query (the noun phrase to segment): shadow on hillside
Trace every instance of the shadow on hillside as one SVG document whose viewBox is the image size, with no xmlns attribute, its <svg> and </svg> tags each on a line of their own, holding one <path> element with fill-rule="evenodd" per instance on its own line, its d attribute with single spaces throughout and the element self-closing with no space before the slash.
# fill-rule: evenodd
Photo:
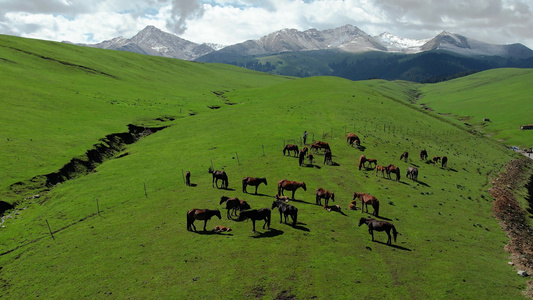
<svg viewBox="0 0 533 300">
<path fill-rule="evenodd" d="M 217 188 L 221 190 L 231 191 L 235 191 L 235 189 L 233 188 Z"/>
<path fill-rule="evenodd" d="M 252 193 L 246 193 L 247 195 L 256 196 L 265 197 L 274 198 L 274 196 L 261 193 L 256 193 L 258 194 Z"/>
<path fill-rule="evenodd" d="M 311 230 L 306 227 L 301 225 L 307 225 L 306 223 L 296 222 L 298 223 L 295 226 L 291 226 L 292 228 L 308 232 L 311 232 L 309 231 Z M 286 224 L 289 225 L 291 224 Z"/>
<path fill-rule="evenodd" d="M 382 216 L 374 216 L 378 219 L 380 219 L 388 221 L 392 221 L 392 219 Z"/>
<path fill-rule="evenodd" d="M 394 248 L 401 250 L 408 251 L 412 251 L 411 249 L 407 248 L 397 245 L 391 244 L 392 245 L 387 245 L 386 243 L 379 241 L 374 240 L 375 243 L 377 243 L 388 246 Z"/>
<path fill-rule="evenodd" d="M 458 170 L 452 168 L 448 168 L 448 170 L 455 172 L 458 172 Z"/>
<path fill-rule="evenodd" d="M 302 165 L 308 168 L 315 168 L 320 169 L 322 168 L 318 165 L 312 164 L 304 164 L 306 165 Z"/>
<path fill-rule="evenodd" d="M 366 149 L 366 147 L 361 145 L 356 147 L 358 148 L 357 149 L 364 152 Z"/>
<path fill-rule="evenodd" d="M 197 187 L 197 184 L 195 183 L 190 183 L 190 185 L 188 186 L 193 187 Z"/>
<path fill-rule="evenodd" d="M 314 203 L 310 203 L 302 200 L 295 199 L 291 199 L 289 202 L 289 203 L 292 202 L 301 203 L 308 204 L 312 204 Z"/>
<path fill-rule="evenodd" d="M 270 230 L 262 233 L 257 231 L 255 236 L 251 236 L 254 238 L 269 238 L 278 236 L 284 234 L 284 231 L 279 230 L 271 228 Z"/>
<path fill-rule="evenodd" d="M 426 187 L 430 187 L 431 186 L 426 183 L 422 181 L 417 181 L 417 183 Z"/>
</svg>

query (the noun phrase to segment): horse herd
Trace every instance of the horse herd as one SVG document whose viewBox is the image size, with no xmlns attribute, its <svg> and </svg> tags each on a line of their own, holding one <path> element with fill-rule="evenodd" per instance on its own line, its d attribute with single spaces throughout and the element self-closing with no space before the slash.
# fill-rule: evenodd
<svg viewBox="0 0 533 300">
<path fill-rule="evenodd" d="M 274 196 L 274 200 L 270 208 L 251 209 L 250 205 L 246 202 L 237 198 L 221 197 L 220 204 L 226 204 L 227 218 L 236 221 L 252 220 L 252 229 L 255 233 L 255 221 L 264 220 L 263 229 L 270 229 L 271 217 L 271 211 L 277 207 L 280 215 L 280 223 L 292 220 L 292 227 L 296 226 L 298 218 L 298 208 L 287 202 L 295 199 L 295 192 L 300 188 L 307 190 L 306 182 L 300 182 L 283 179 L 278 181 L 277 186 L 278 193 Z M 297 145 L 289 144 L 284 147 L 283 154 L 293 155 L 299 159 L 299 164 L 301 167 L 306 156 L 312 165 L 313 153 L 318 154 L 320 149 L 324 150 L 324 164 L 331 164 L 331 149 L 328 143 L 318 141 L 300 150 Z M 391 164 L 384 166 L 377 163 L 377 159 L 367 158 L 362 154 L 359 159 L 359 171 L 363 166 L 367 170 L 376 169 L 376 176 L 381 172 L 383 177 L 391 178 L 391 174 L 395 175 L 395 180 L 400 181 L 400 168 Z M 359 222 L 359 226 L 366 224 L 374 242 L 374 231 L 385 231 L 388 236 L 387 244 L 391 245 L 391 231 L 395 242 L 398 232 L 391 222 L 362 217 Z M 348 208 L 355 211 L 357 201 L 361 201 L 361 212 L 369 213 L 368 208 L 369 204 L 373 209 L 372 216 L 379 217 L 379 200 L 374 196 L 366 193 L 354 192 L 352 200 Z M 206 223 L 214 216 L 221 218 L 220 210 L 200 209 L 192 209 L 187 212 L 187 230 L 196 231 L 194 220 L 204 220 L 203 230 L 206 231 Z M 329 211 L 341 211 L 341 207 L 337 205 L 329 206 L 329 201 L 335 201 L 335 194 L 322 188 L 317 188 L 315 192 L 315 204 L 320 206 Z M 210 168 L 208 172 L 212 174 L 213 187 L 228 189 L 228 177 L 225 171 L 216 171 Z M 266 178 L 243 177 L 242 182 L 242 193 L 248 193 L 247 186 L 254 186 L 256 195 L 260 184 L 268 185 Z M 356 135 L 351 133 L 346 136 L 350 146 L 361 147 L 361 139 Z M 406 177 L 418 182 L 418 169 L 410 165 L 407 170 Z M 430 162 L 434 164 L 441 162 L 442 168 L 447 166 L 447 156 L 434 157 Z M 420 155 L 420 160 L 427 160 L 428 155 L 426 150 L 421 150 Z M 399 159 L 407 162 L 409 152 L 403 152 Z M 217 228 L 217 232 L 232 230 L 229 228 Z M 186 185 L 190 185 L 190 175 L 188 171 Z M 285 190 L 292 193 L 290 198 L 284 195 Z M 219 179 L 222 183 L 219 187 L 218 183 Z M 324 198 L 324 205 L 321 204 Z"/>
</svg>

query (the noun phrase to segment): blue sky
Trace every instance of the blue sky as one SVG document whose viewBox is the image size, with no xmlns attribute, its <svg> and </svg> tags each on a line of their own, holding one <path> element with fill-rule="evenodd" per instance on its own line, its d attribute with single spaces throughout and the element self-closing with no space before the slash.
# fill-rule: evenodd
<svg viewBox="0 0 533 300">
<path fill-rule="evenodd" d="M 533 49 L 533 0 L 322 0 L 291 0 L 287 1 L 273 0 L 211 0 L 205 1 L 191 0 L 0 0 L 0 33 L 56 41 L 69 41 L 79 43 L 94 43 L 120 36 L 130 38 L 149 24 L 164 31 L 173 33 L 188 40 L 198 43 L 206 42 L 228 45 L 259 38 L 272 32 L 285 28 L 304 30 L 315 28 L 321 30 L 351 24 L 372 35 L 377 35 L 386 31 L 401 37 L 416 39 L 430 38 L 445 30 L 489 43 L 504 44 L 521 43 Z"/>
</svg>

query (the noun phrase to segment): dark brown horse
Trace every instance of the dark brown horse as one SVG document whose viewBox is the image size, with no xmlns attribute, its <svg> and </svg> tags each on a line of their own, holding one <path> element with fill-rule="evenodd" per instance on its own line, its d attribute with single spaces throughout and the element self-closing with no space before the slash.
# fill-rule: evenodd
<svg viewBox="0 0 533 300">
<path fill-rule="evenodd" d="M 225 171 L 215 171 L 210 168 L 208 172 L 212 174 L 212 183 L 214 188 L 216 184 L 217 189 L 218 187 L 218 180 L 221 180 L 222 182 L 220 188 L 228 189 L 228 177 Z"/>
<path fill-rule="evenodd" d="M 312 165 L 313 165 L 313 161 L 314 157 L 312 153 L 309 153 L 307 157 L 309 160 L 309 164 Z"/>
<path fill-rule="evenodd" d="M 290 181 L 288 180 L 283 179 L 283 180 L 278 181 L 278 194 L 283 196 L 284 194 L 284 190 L 292 191 L 292 198 L 290 199 L 294 200 L 294 195 L 296 190 L 301 187 L 305 192 L 306 190 L 306 186 L 305 182 Z"/>
<path fill-rule="evenodd" d="M 439 161 L 440 163 L 441 158 L 440 156 L 436 156 L 432 158 L 432 161 L 435 166 Z"/>
<path fill-rule="evenodd" d="M 364 166 L 367 161 L 367 159 L 365 155 L 361 155 L 359 159 L 359 163 L 358 166 L 359 170 L 361 170 L 361 167 Z"/>
<path fill-rule="evenodd" d="M 376 164 L 376 176 L 379 174 L 377 173 L 381 171 L 382 175 L 383 178 L 385 175 L 386 170 L 387 172 L 387 168 L 378 164 L 377 166 Z"/>
<path fill-rule="evenodd" d="M 379 200 L 374 196 L 369 194 L 363 193 L 354 192 L 353 199 L 354 200 L 356 200 L 356 198 L 360 200 L 362 204 L 360 205 L 362 206 L 361 210 L 362 214 L 365 210 L 366 207 L 366 211 L 368 214 L 368 204 L 370 204 L 373 208 L 374 209 L 372 215 L 377 216 L 379 216 Z M 356 202 L 353 201 L 352 202 L 355 206 Z"/>
<path fill-rule="evenodd" d="M 230 198 L 226 196 L 222 196 L 219 204 L 226 203 L 227 215 L 227 219 L 232 219 L 231 215 L 237 216 L 237 211 L 241 211 L 243 210 L 250 209 L 251 208 L 249 204 L 245 201 L 237 198 L 238 197 Z"/>
<path fill-rule="evenodd" d="M 362 217 L 359 222 L 359 226 L 363 225 L 361 224 L 366 224 L 368 227 L 369 233 L 370 233 L 372 237 L 372 241 L 374 241 L 374 235 L 373 231 L 377 231 L 379 232 L 384 231 L 386 232 L 388 236 L 387 245 L 391 245 L 391 233 L 390 235 L 391 229 L 394 237 L 394 239 L 395 243 L 398 233 L 394 225 L 386 221 L 374 220 L 376 219 Z"/>
<path fill-rule="evenodd" d="M 306 153 L 307 152 L 305 152 L 301 150 L 300 150 L 298 154 L 298 156 L 299 166 L 303 166 Z"/>
<path fill-rule="evenodd" d="M 342 209 L 341 208 L 339 205 L 335 205 L 329 206 L 324 205 L 323 208 L 329 212 L 333 211 L 340 212 L 341 212 Z"/>
<path fill-rule="evenodd" d="M 403 152 L 400 157 L 400 160 L 404 159 L 405 162 L 407 162 L 408 156 L 408 152 L 406 151 L 407 152 Z"/>
<path fill-rule="evenodd" d="M 289 156 L 291 151 L 294 151 L 294 156 L 297 156 L 299 151 L 298 146 L 293 144 L 289 144 L 285 146 L 283 150 L 283 154 L 286 155 L 286 152 Z"/>
<path fill-rule="evenodd" d="M 352 146 L 355 144 L 355 146 L 360 146 L 360 141 L 359 137 L 355 134 L 353 133 L 349 133 L 347 136 L 347 141 L 351 147 Z"/>
<path fill-rule="evenodd" d="M 396 176 L 395 182 L 400 180 L 400 171 L 399 167 L 397 167 L 391 164 L 390 164 L 386 167 L 387 169 L 387 174 L 389 179 L 391 179 L 391 174 L 395 174 Z"/>
<path fill-rule="evenodd" d="M 266 178 L 258 178 L 248 177 L 244 177 L 242 181 L 243 191 L 245 193 L 247 193 L 247 187 L 248 185 L 253 186 L 255 186 L 255 194 L 257 194 L 257 190 L 259 185 L 263 182 L 266 186 L 267 185 L 267 181 Z"/>
<path fill-rule="evenodd" d="M 276 200 L 274 201 L 273 201 L 271 209 L 278 208 L 278 210 L 280 214 L 280 223 L 282 223 L 282 214 L 284 217 L 284 222 L 287 223 L 287 219 L 289 215 L 290 216 L 293 222 L 293 226 L 295 226 L 297 222 L 297 219 L 298 209 L 292 205 L 288 204 L 284 201 L 280 200 Z"/>
<path fill-rule="evenodd" d="M 321 149 L 327 150 L 331 150 L 329 144 L 327 142 L 317 141 L 309 147 L 311 148 L 309 149 L 314 150 L 315 154 L 316 153 Z"/>
<path fill-rule="evenodd" d="M 426 160 L 428 156 L 428 154 L 426 150 L 424 148 L 422 151 L 421 149 L 420 156 L 420 160 Z"/>
<path fill-rule="evenodd" d="M 332 155 L 331 150 L 326 150 L 324 154 L 324 164 L 329 164 L 329 165 L 333 164 L 332 159 Z"/>
<path fill-rule="evenodd" d="M 417 180 L 418 174 L 418 169 L 416 167 L 410 166 L 409 166 L 407 170 L 406 177 L 409 178 L 414 181 L 419 181 Z"/>
<path fill-rule="evenodd" d="M 333 192 L 329 192 L 329 191 L 322 188 L 317 188 L 316 191 L 316 204 L 322 206 L 321 202 L 321 198 L 325 200 L 325 205 L 327 206 L 330 198 L 334 203 L 335 199 L 334 200 L 335 196 Z"/>
<path fill-rule="evenodd" d="M 447 167 L 447 162 L 448 160 L 446 156 L 442 156 L 441 161 L 441 167 L 443 168 Z"/>
<path fill-rule="evenodd" d="M 214 210 L 206 209 L 192 209 L 187 212 L 187 230 L 189 231 L 196 230 L 194 223 L 195 220 L 204 220 L 204 226 L 203 230 L 206 231 L 206 227 L 207 221 L 211 219 L 212 216 L 216 216 L 220 219 L 221 219 L 221 215 L 219 210 L 218 209 Z"/>
<path fill-rule="evenodd" d="M 185 175 L 186 183 L 187 186 L 191 186 L 190 179 L 191 174 L 190 171 L 186 171 Z"/>
<path fill-rule="evenodd" d="M 265 226 L 269 226 L 266 228 L 270 229 L 271 217 L 271 211 L 269 208 L 265 207 L 266 208 L 257 209 L 253 209 L 249 210 L 241 211 L 239 218 L 239 221 L 243 221 L 248 219 L 252 220 L 253 226 L 253 232 L 255 232 L 255 221 L 260 220 L 265 220 L 265 224 L 263 225 L 263 229 L 265 229 Z"/>
</svg>

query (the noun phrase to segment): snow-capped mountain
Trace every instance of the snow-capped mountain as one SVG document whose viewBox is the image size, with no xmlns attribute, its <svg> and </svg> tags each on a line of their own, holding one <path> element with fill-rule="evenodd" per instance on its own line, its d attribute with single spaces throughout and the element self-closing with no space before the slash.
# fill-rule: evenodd
<svg viewBox="0 0 533 300">
<path fill-rule="evenodd" d="M 196 60 L 210 62 L 221 61 L 216 57 L 233 57 L 257 55 L 257 56 L 288 52 L 294 52 L 318 50 L 336 50 L 354 53 L 373 51 L 388 52 L 399 52 L 409 54 L 437 50 L 445 50 L 468 56 L 496 56 L 522 58 L 533 57 L 533 51 L 521 44 L 505 45 L 497 45 L 485 43 L 445 31 L 433 38 L 417 40 L 402 38 L 386 32 L 378 36 L 373 37 L 353 25 L 346 25 L 338 28 L 323 30 L 311 29 L 303 31 L 292 29 L 283 29 L 269 34 L 258 39 L 227 46 L 212 44 L 197 44 L 181 38 L 173 34 L 164 32 L 152 26 L 148 26 L 130 39 L 119 37 L 96 44 L 84 46 L 127 51 L 150 55 L 169 57 L 187 60 Z"/>
<path fill-rule="evenodd" d="M 374 37 L 377 40 L 384 46 L 386 47 L 389 52 L 417 53 L 422 52 L 421 47 L 432 39 L 422 39 L 418 40 L 398 37 L 388 32 L 384 32 L 378 36 Z"/>
<path fill-rule="evenodd" d="M 88 45 L 83 45 L 98 48 L 128 51 L 142 54 L 167 57 L 176 58 L 186 60 L 194 60 L 199 57 L 214 51 L 214 48 L 207 44 L 197 44 L 181 38 L 173 34 L 164 32 L 153 26 L 148 26 L 129 39 L 119 37 L 96 44 Z"/>
</svg>

